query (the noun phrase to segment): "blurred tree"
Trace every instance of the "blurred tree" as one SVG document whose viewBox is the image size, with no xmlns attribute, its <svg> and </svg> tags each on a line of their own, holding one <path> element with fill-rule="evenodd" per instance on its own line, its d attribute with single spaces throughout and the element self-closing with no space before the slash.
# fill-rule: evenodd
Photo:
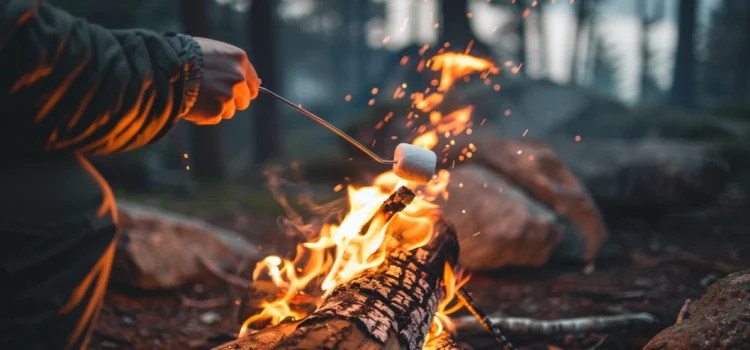
<svg viewBox="0 0 750 350">
<path fill-rule="evenodd" d="M 221 145 L 221 135 L 219 126 L 197 126 L 191 125 L 189 130 L 192 156 L 192 173 L 196 178 L 206 180 L 214 180 L 223 178 L 225 174 L 225 161 Z M 204 37 L 211 37 L 211 26 L 208 20 L 208 6 L 211 4 L 206 0 L 182 0 L 181 5 L 181 15 L 185 33 L 193 36 Z"/>
<path fill-rule="evenodd" d="M 750 3 L 747 1 L 739 2 L 744 9 L 737 14 L 742 18 L 739 22 L 740 26 L 741 39 L 738 43 L 740 48 L 736 57 L 735 65 L 737 68 L 737 73 L 734 77 L 733 96 L 738 102 L 747 102 L 750 97 L 750 43 Z M 726 0 L 724 2 L 730 2 Z"/>
<path fill-rule="evenodd" d="M 276 44 L 277 36 L 275 24 L 275 2 L 270 0 L 257 0 L 252 2 L 248 17 L 251 42 L 251 60 L 262 81 L 263 86 L 273 91 L 280 91 L 280 81 L 277 70 L 277 59 Z M 260 97 L 253 102 L 254 120 L 254 161 L 256 165 L 262 165 L 280 155 L 283 149 L 281 116 L 278 109 L 279 103 L 269 98 Z"/>
<path fill-rule="evenodd" d="M 617 75 L 620 70 L 622 62 L 619 61 L 613 47 L 606 42 L 604 36 L 599 33 L 591 43 L 592 46 L 591 51 L 593 56 L 591 64 L 591 70 L 592 80 L 591 85 L 594 90 L 612 98 L 618 98 L 620 95 L 620 82 Z"/>
<path fill-rule="evenodd" d="M 456 51 L 460 51 L 467 47 L 471 42 L 471 54 L 482 57 L 491 57 L 491 50 L 488 45 L 480 41 L 474 33 L 471 27 L 471 15 L 468 14 L 468 4 L 469 0 L 441 0 L 442 25 L 440 27 L 442 30 L 439 39 L 439 43 L 450 43 L 450 48 Z"/>
<path fill-rule="evenodd" d="M 581 49 L 583 40 L 588 40 L 587 52 L 591 53 L 595 52 L 589 47 L 593 44 L 592 40 L 594 37 L 593 31 L 594 23 L 592 16 L 596 5 L 596 0 L 578 0 L 575 14 L 576 28 L 574 35 L 572 52 L 573 56 L 569 72 L 570 81 L 574 83 L 586 80 L 581 78 L 580 68 L 585 65 L 579 60 L 588 56 L 593 58 L 593 54 L 586 55 L 586 54 L 581 55 Z M 589 32 L 588 38 L 584 38 L 584 31 L 587 27 Z"/>
<path fill-rule="evenodd" d="M 519 40 L 517 55 L 517 59 L 519 63 L 524 63 L 528 60 L 527 54 L 527 50 L 526 46 L 527 44 L 526 23 L 525 19 L 528 8 L 525 0 L 516 0 L 514 6 L 515 11 L 517 14 L 517 33 Z M 518 74 L 522 76 L 526 76 L 526 69 L 521 69 Z"/>
<path fill-rule="evenodd" d="M 540 67 L 540 76 L 543 77 L 548 75 L 548 61 L 547 42 L 546 37 L 544 15 L 545 11 L 544 10 L 546 3 L 543 1 L 538 1 L 536 8 L 536 24 L 538 51 Z"/>
<path fill-rule="evenodd" d="M 650 45 L 650 37 L 651 27 L 657 22 L 663 20 L 665 7 L 666 3 L 661 0 L 656 1 L 653 10 L 652 14 L 649 7 L 649 0 L 636 0 L 636 12 L 640 19 L 640 28 L 641 32 L 640 45 L 640 66 L 639 70 L 640 74 L 639 80 L 640 104 L 646 104 L 655 103 L 658 99 L 656 98 L 661 92 L 650 69 L 653 62 L 654 53 Z"/>
<path fill-rule="evenodd" d="M 691 108 L 696 106 L 696 92 L 695 65 L 696 61 L 695 48 L 695 35 L 698 4 L 698 0 L 680 0 L 679 4 L 678 27 L 678 39 L 674 65 L 672 86 L 670 90 L 669 100 L 670 104 L 676 107 L 687 108 Z"/>
<path fill-rule="evenodd" d="M 703 55 L 699 67 L 699 78 L 702 98 L 710 105 L 717 106 L 740 103 L 748 100 L 748 81 L 750 74 L 747 62 L 750 55 L 750 13 L 750 2 L 745 1 L 723 0 L 712 13 Z"/>
</svg>

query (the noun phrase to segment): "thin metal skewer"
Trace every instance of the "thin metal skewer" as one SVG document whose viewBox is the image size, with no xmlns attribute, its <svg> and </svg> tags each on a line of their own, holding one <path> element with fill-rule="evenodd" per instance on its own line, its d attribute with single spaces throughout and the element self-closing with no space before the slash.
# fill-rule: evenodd
<svg viewBox="0 0 750 350">
<path fill-rule="evenodd" d="M 363 152 L 376 161 L 383 164 L 395 164 L 396 160 L 389 160 L 383 159 L 366 147 L 347 134 L 325 120 L 286 99 L 278 94 L 263 87 L 259 87 L 260 91 L 270 95 L 280 101 L 304 115 L 322 125 L 362 151 Z"/>
</svg>

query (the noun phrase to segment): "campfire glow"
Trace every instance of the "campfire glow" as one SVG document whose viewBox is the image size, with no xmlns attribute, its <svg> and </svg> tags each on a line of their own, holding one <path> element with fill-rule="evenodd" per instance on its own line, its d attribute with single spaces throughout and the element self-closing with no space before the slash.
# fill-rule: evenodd
<svg viewBox="0 0 750 350">
<path fill-rule="evenodd" d="M 290 304 L 293 298 L 299 294 L 308 293 L 320 296 L 320 301 L 337 286 L 351 280 L 364 271 L 377 267 L 383 263 L 389 252 L 398 249 L 412 250 L 426 244 L 432 236 L 435 222 L 440 213 L 439 200 L 446 200 L 448 196 L 447 187 L 450 174 L 447 170 L 440 170 L 429 184 L 423 185 L 405 182 L 390 171 L 378 176 L 371 186 L 359 188 L 347 187 L 348 211 L 339 224 L 324 224 L 316 237 L 298 246 L 294 262 L 272 254 L 257 264 L 253 274 L 253 281 L 269 280 L 283 291 L 281 298 L 263 303 L 263 310 L 245 321 L 240 331 L 240 336 L 244 335 L 251 324 L 262 320 L 274 326 L 289 318 L 298 320 L 307 316 L 304 312 L 294 311 Z M 429 124 L 417 128 L 419 134 L 411 144 L 434 150 L 444 137 L 452 145 L 451 138 L 464 133 L 470 134 L 472 105 L 445 114 L 434 110 L 444 99 L 444 95 L 457 80 L 479 72 L 482 79 L 486 79 L 487 75 L 499 73 L 499 69 L 489 61 L 461 53 L 442 53 L 418 64 L 420 70 L 425 66 L 436 72 L 440 71 L 440 80 L 431 84 L 437 88 L 435 92 L 427 91 L 411 94 L 413 106 L 418 112 L 429 113 Z M 444 274 L 446 297 L 439 305 L 431 335 L 438 335 L 446 328 L 451 329 L 452 325 L 447 315 L 461 308 L 460 302 L 450 307 L 457 287 L 469 280 L 455 275 L 452 267 L 446 264 Z M 386 218 L 376 215 L 381 204 L 400 186 L 406 186 L 414 190 L 418 195 L 413 202 L 386 223 Z M 402 84 L 394 96 L 402 96 L 406 84 Z M 417 117 L 412 112 L 406 125 L 411 125 Z M 385 119 L 393 118 L 391 112 Z M 472 146 L 469 152 L 477 150 Z M 460 157 L 467 153 L 466 148 Z"/>
</svg>

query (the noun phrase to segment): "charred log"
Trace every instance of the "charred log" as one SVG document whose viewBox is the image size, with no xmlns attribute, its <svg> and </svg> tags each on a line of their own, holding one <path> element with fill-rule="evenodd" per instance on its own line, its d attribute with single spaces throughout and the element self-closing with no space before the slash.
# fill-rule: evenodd
<svg viewBox="0 0 750 350">
<path fill-rule="evenodd" d="M 381 266 L 335 288 L 317 311 L 301 322 L 282 325 L 251 334 L 241 339 L 217 348 L 218 350 L 299 349 L 421 349 L 425 342 L 437 307 L 445 292 L 442 283 L 443 269 L 446 262 L 453 264 L 457 261 L 459 250 L 455 229 L 444 221 L 437 223 L 433 239 L 426 245 L 411 251 L 394 251 Z"/>
<path fill-rule="evenodd" d="M 243 324 L 247 319 L 263 310 L 262 303 L 276 300 L 287 292 L 277 287 L 273 283 L 266 281 L 256 281 L 245 285 L 250 287 L 241 299 L 240 306 L 238 312 L 238 323 Z M 406 187 L 402 186 L 389 196 L 383 203 L 373 216 L 360 228 L 359 234 L 364 235 L 369 231 L 372 225 L 376 222 L 380 225 L 384 225 L 413 201 L 416 196 L 414 192 Z M 303 311 L 308 310 L 312 313 L 317 305 L 311 296 L 307 295 L 297 295 L 291 302 L 292 311 Z M 250 325 L 251 329 L 265 328 L 266 324 L 262 323 Z"/>
<path fill-rule="evenodd" d="M 382 219 L 383 223 L 387 223 L 395 214 L 403 210 L 406 206 L 412 202 L 416 195 L 414 192 L 406 187 L 402 186 L 392 194 L 389 197 L 382 205 L 373 217 L 370 218 L 360 229 L 359 234 L 363 235 L 367 233 L 373 223 L 378 219 Z"/>
</svg>

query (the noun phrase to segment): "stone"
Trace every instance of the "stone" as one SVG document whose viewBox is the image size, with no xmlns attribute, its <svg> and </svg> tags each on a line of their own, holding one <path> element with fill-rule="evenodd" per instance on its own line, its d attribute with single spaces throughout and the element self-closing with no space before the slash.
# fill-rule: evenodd
<svg viewBox="0 0 750 350">
<path fill-rule="evenodd" d="M 169 213 L 155 208 L 149 208 L 143 206 L 119 203 L 119 211 L 121 231 L 116 251 L 111 278 L 116 283 L 147 290 L 167 290 L 181 287 L 202 277 L 208 272 L 199 260 L 204 259 L 214 265 L 224 268 L 232 268 L 236 262 L 239 253 L 252 259 L 260 259 L 260 253 L 251 245 L 239 246 L 239 235 L 229 233 L 193 219 L 184 219 L 178 214 Z M 228 235 L 235 235 L 235 240 L 228 239 Z"/>
<path fill-rule="evenodd" d="M 547 262 L 558 244 L 562 242 L 566 228 L 553 211 L 529 196 L 506 178 L 487 168 L 479 165 L 467 165 L 455 169 L 451 174 L 448 189 L 449 196 L 443 207 L 445 217 L 455 225 L 463 253 L 458 262 L 467 269 L 478 270 L 496 269 L 506 266 L 539 266 Z"/>
<path fill-rule="evenodd" d="M 207 324 L 213 324 L 217 322 L 221 319 L 221 315 L 213 311 L 209 311 L 204 313 L 200 315 L 200 319 L 202 323 Z"/>
<path fill-rule="evenodd" d="M 552 209 L 557 216 L 568 222 L 577 236 L 574 240 L 583 244 L 583 250 L 580 256 L 572 257 L 587 262 L 593 261 L 606 239 L 608 234 L 598 210 L 586 188 L 547 144 L 541 141 L 525 140 L 493 139 L 484 138 L 474 141 L 475 149 L 473 161 L 483 165 L 510 181 L 544 205 Z"/>
<path fill-rule="evenodd" d="M 729 167 L 716 147 L 703 143 L 658 139 L 646 139 L 638 141 L 610 140 L 589 140 L 583 139 L 579 142 L 552 142 L 551 146 L 573 172 L 586 186 L 602 209 L 623 210 L 647 210 L 686 207 L 692 205 L 715 203 L 727 184 L 729 172 Z"/>
<path fill-rule="evenodd" d="M 691 317 L 667 328 L 658 334 L 646 345 L 645 350 L 691 349 L 699 350 L 720 349 L 750 349 L 750 283 L 750 270 L 743 270 L 729 275 L 710 286 L 704 296 L 698 301 L 692 304 Z"/>
</svg>

